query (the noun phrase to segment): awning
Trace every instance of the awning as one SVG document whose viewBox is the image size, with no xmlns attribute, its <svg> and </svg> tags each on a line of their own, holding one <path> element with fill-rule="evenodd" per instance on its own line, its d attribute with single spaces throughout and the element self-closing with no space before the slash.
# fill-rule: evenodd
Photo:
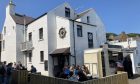
<svg viewBox="0 0 140 84">
<path fill-rule="evenodd" d="M 70 53 L 70 47 L 66 48 L 62 48 L 54 50 L 50 55 L 53 56 L 65 55 L 69 55 Z"/>
</svg>

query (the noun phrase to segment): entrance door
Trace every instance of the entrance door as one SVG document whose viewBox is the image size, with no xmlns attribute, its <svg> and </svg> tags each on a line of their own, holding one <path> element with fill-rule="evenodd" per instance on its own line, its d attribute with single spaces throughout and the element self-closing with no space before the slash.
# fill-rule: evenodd
<svg viewBox="0 0 140 84">
<path fill-rule="evenodd" d="M 55 77 L 59 77 L 60 74 L 63 72 L 63 69 L 65 65 L 69 65 L 69 56 L 66 55 L 65 57 L 64 55 L 59 56 L 55 57 L 56 58 L 56 60 L 54 60 L 54 63 L 56 63 L 54 66 L 54 75 Z M 57 61 L 55 62 L 55 61 Z M 56 62 L 57 62 L 57 63 Z"/>
</svg>

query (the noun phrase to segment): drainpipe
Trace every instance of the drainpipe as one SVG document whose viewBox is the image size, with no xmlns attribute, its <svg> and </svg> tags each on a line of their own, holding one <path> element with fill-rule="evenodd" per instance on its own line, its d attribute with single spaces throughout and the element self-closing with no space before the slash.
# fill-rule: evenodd
<svg viewBox="0 0 140 84">
<path fill-rule="evenodd" d="M 75 42 L 75 37 L 74 24 L 74 20 L 72 20 L 73 24 L 73 47 L 74 45 L 73 49 L 74 47 L 74 52 L 75 64 L 76 66 L 76 55 Z"/>
<path fill-rule="evenodd" d="M 24 42 L 26 42 L 26 27 L 25 24 L 26 26 L 25 16 L 24 14 Z"/>
<path fill-rule="evenodd" d="M 25 41 L 26 42 L 26 20 L 25 19 L 26 16 L 24 14 L 23 18 L 24 16 L 24 43 Z M 27 52 L 24 52 L 25 57 L 24 55 L 24 60 L 26 68 L 27 68 Z M 27 44 L 25 42 L 25 45 L 26 47 L 26 45 Z"/>
</svg>

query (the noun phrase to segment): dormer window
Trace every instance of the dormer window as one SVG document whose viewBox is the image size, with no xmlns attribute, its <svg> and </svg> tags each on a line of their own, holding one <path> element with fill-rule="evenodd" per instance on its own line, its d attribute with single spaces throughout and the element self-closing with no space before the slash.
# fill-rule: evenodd
<svg viewBox="0 0 140 84">
<path fill-rule="evenodd" d="M 90 23 L 90 18 L 91 17 L 87 16 L 87 23 Z"/>
<path fill-rule="evenodd" d="M 65 7 L 65 17 L 66 17 L 70 18 L 70 8 Z"/>
</svg>

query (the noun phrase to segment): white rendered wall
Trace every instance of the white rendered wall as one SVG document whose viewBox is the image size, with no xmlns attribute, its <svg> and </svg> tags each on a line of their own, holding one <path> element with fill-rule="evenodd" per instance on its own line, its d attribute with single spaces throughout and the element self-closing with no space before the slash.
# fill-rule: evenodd
<svg viewBox="0 0 140 84">
<path fill-rule="evenodd" d="M 91 8 L 92 9 L 88 9 L 89 11 L 89 12 L 85 14 L 80 18 L 76 21 L 78 21 L 82 22 L 87 23 L 87 16 L 89 16 L 89 20 L 90 22 L 88 24 L 96 25 L 96 30 L 94 30 L 96 34 L 96 39 L 97 37 L 98 43 L 96 44 L 100 45 L 98 47 L 101 45 L 103 45 L 106 41 L 106 34 L 105 27 L 101 19 L 98 15 L 95 10 Z"/>
<path fill-rule="evenodd" d="M 22 25 L 18 25 L 17 23 L 16 28 L 16 62 L 20 61 L 25 67 L 26 65 L 26 64 L 24 60 L 25 60 L 24 57 L 24 55 L 22 51 L 21 50 L 21 43 L 25 42 L 24 41 L 24 26 Z"/>
<path fill-rule="evenodd" d="M 110 43 L 114 45 L 120 45 L 124 47 L 122 48 L 128 48 L 129 44 L 130 46 L 131 47 L 137 47 L 137 41 L 130 41 L 128 44 L 128 41 L 124 42 L 116 42 L 112 43 L 114 42 Z"/>
<path fill-rule="evenodd" d="M 92 48 L 97 48 L 98 45 L 97 44 L 96 38 L 97 40 L 95 32 L 96 29 L 97 28 L 92 26 L 79 23 L 76 23 L 75 21 L 74 25 L 75 37 L 75 47 L 77 63 L 79 65 L 83 65 L 84 58 L 83 60 L 84 54 L 84 50 L 88 49 L 88 32 L 94 33 L 93 34 L 93 45 L 94 47 Z M 77 34 L 77 25 L 81 25 L 82 26 L 82 30 L 83 36 L 82 37 L 78 37 Z M 71 41 L 73 41 L 72 39 Z M 72 30 L 72 27 L 71 28 Z"/>
<path fill-rule="evenodd" d="M 47 22 L 48 26 L 47 24 L 48 28 L 48 64 L 49 68 L 48 67 L 49 71 L 49 76 L 53 76 L 53 65 L 52 67 L 53 61 L 52 62 L 53 59 L 52 58 L 49 54 L 50 54 L 55 50 L 57 45 L 56 42 L 57 42 L 56 35 L 56 19 L 54 11 L 50 11 L 49 13 L 48 11 L 47 18 Z"/>
<path fill-rule="evenodd" d="M 57 31 L 56 29 L 57 33 L 56 31 L 57 37 L 57 49 L 61 48 L 65 48 L 70 47 L 70 21 L 67 19 L 60 17 L 56 17 L 56 21 Z M 60 38 L 59 35 L 59 31 L 61 28 L 65 28 L 66 32 L 66 34 L 65 38 Z"/>
<path fill-rule="evenodd" d="M 66 3 L 59 5 L 59 6 L 52 10 L 52 12 L 53 10 L 56 16 L 65 17 L 65 7 L 70 8 L 70 19 L 75 19 L 75 15 L 76 16 L 73 9 L 72 8 L 68 3 Z"/>
<path fill-rule="evenodd" d="M 74 18 L 74 13 L 73 9 L 68 5 L 70 4 L 65 3 L 63 4 L 62 4 L 48 12 L 47 14 L 47 18 L 48 22 L 47 20 L 48 32 L 48 54 L 50 54 L 56 49 L 60 47 L 61 47 L 59 44 L 57 48 L 57 38 L 58 33 L 57 30 L 58 32 L 57 27 L 56 23 L 57 25 L 56 20 L 57 22 L 56 18 L 57 16 L 61 17 L 65 17 L 65 7 L 66 7 L 70 8 L 71 12 L 71 18 Z M 53 65 L 52 56 L 49 55 L 48 57 L 49 69 L 49 76 L 53 76 L 53 68 L 52 63 Z"/>
<path fill-rule="evenodd" d="M 5 39 L 5 47 L 4 51 L 2 47 L 1 57 L 1 61 L 7 61 L 7 63 L 12 62 L 16 62 L 16 25 L 11 16 L 7 13 L 6 12 L 6 16 L 3 28 L 2 32 L 3 38 L 4 41 Z M 6 28 L 6 33 L 4 36 L 4 25 Z"/>
<path fill-rule="evenodd" d="M 47 22 L 47 15 L 46 15 L 42 17 L 29 25 L 28 24 L 27 31 L 27 42 L 28 40 L 28 35 L 31 31 L 32 33 L 32 41 L 34 49 L 32 51 L 32 62 L 29 62 L 29 57 L 27 57 L 27 62 L 28 70 L 30 70 L 31 65 L 34 65 L 36 67 L 37 71 L 37 72 L 41 72 L 42 75 L 48 75 L 48 71 L 45 71 L 44 64 L 44 62 L 40 62 L 40 51 L 44 51 L 44 60 L 48 60 L 48 39 L 47 35 L 48 37 Z M 39 29 L 42 28 L 43 28 L 43 40 L 39 40 Z"/>
</svg>

